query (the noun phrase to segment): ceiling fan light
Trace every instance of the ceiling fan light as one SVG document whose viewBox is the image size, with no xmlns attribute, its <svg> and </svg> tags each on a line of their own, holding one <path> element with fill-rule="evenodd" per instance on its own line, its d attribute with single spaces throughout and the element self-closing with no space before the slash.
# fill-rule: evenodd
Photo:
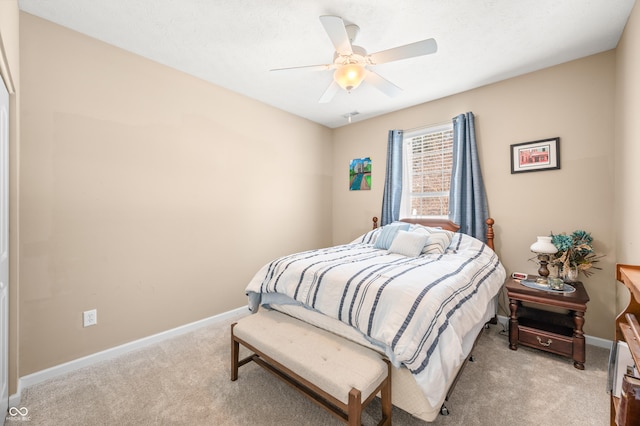
<svg viewBox="0 0 640 426">
<path fill-rule="evenodd" d="M 365 69 L 362 65 L 358 64 L 345 64 L 336 69 L 334 73 L 334 79 L 337 84 L 345 90 L 349 92 L 359 86 L 363 80 L 365 76 Z"/>
</svg>

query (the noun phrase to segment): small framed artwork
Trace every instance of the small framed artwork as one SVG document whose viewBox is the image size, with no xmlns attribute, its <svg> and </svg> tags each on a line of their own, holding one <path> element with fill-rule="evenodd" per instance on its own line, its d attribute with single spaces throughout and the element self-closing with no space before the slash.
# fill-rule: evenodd
<svg viewBox="0 0 640 426">
<path fill-rule="evenodd" d="M 359 158 L 351 160 L 349 170 L 349 190 L 371 190 L 371 160 L 369 156 L 364 158 Z"/>
<path fill-rule="evenodd" d="M 559 137 L 515 144 L 510 145 L 511 151 L 511 174 L 517 173 L 556 169 L 560 169 Z"/>
</svg>

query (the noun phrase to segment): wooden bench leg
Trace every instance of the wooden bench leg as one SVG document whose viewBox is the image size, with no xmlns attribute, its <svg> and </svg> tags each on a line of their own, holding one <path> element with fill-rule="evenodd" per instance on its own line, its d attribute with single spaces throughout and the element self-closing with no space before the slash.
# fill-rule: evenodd
<svg viewBox="0 0 640 426">
<path fill-rule="evenodd" d="M 238 377 L 239 359 L 239 342 L 235 341 L 233 330 L 236 323 L 231 324 L 231 381 L 236 381 Z"/>
<path fill-rule="evenodd" d="M 391 384 L 391 366 L 390 361 L 385 359 L 385 361 L 387 364 L 388 372 L 387 377 L 383 386 L 381 390 L 381 399 L 382 419 L 380 423 L 381 426 L 390 426 L 391 424 L 392 409 Z"/>
<path fill-rule="evenodd" d="M 352 388 L 349 393 L 348 404 L 348 425 L 353 426 L 361 426 L 362 404 L 361 397 L 361 393 L 359 389 Z"/>
</svg>

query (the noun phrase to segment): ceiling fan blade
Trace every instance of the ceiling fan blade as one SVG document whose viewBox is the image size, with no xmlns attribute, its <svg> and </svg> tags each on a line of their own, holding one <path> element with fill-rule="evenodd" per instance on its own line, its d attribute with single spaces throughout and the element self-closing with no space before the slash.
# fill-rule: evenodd
<svg viewBox="0 0 640 426">
<path fill-rule="evenodd" d="M 284 71 L 293 71 L 302 70 L 317 71 L 321 71 L 333 69 L 335 68 L 335 64 L 324 64 L 320 65 L 316 65 L 302 66 L 282 68 L 274 69 L 269 70 L 273 72 L 275 71 L 279 72 Z"/>
<path fill-rule="evenodd" d="M 327 103 L 331 101 L 340 88 L 340 86 L 334 81 L 332 81 L 332 82 L 322 95 L 318 102 L 321 103 Z"/>
<path fill-rule="evenodd" d="M 437 50 L 437 42 L 432 38 L 417 42 L 371 54 L 369 56 L 373 65 L 385 63 L 435 53 Z"/>
<path fill-rule="evenodd" d="M 373 86 L 390 97 L 394 97 L 398 95 L 402 92 L 402 89 L 387 80 L 378 74 L 370 70 L 369 71 L 366 76 L 364 81 Z"/>
<path fill-rule="evenodd" d="M 340 17 L 328 15 L 320 16 L 320 20 L 337 52 L 342 55 L 349 55 L 353 53 L 351 44 L 344 22 Z"/>
</svg>

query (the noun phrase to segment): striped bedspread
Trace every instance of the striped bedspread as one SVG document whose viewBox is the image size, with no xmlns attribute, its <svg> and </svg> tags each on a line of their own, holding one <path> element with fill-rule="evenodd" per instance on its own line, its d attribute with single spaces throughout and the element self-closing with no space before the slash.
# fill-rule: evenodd
<svg viewBox="0 0 640 426">
<path fill-rule="evenodd" d="M 276 259 L 259 270 L 246 288 L 251 311 L 256 312 L 260 303 L 297 303 L 348 324 L 357 329 L 384 352 L 395 366 L 404 365 L 411 371 L 430 402 L 436 404 L 449 378 L 464 359 L 462 337 L 480 322 L 486 322 L 486 306 L 499 291 L 505 279 L 505 272 L 495 252 L 483 243 L 464 234 L 456 234 L 443 255 L 427 254 L 414 258 L 391 253 L 385 250 L 375 249 L 371 244 L 355 243 L 293 254 Z"/>
</svg>

